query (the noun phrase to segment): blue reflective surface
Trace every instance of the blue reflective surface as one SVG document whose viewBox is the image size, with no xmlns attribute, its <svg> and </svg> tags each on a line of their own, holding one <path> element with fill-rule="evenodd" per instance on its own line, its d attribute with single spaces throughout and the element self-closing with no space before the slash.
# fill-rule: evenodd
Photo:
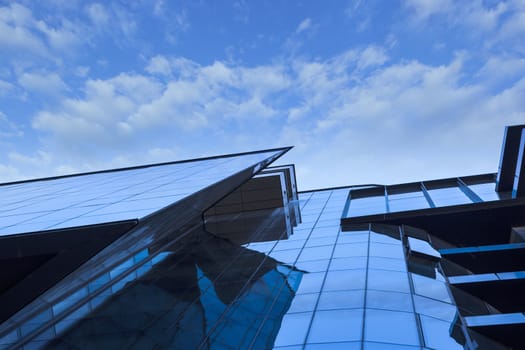
<svg viewBox="0 0 525 350">
<path fill-rule="evenodd" d="M 143 218 L 187 196 L 269 157 L 275 156 L 279 152 L 271 151 L 222 158 L 218 158 L 116 171 L 105 172 L 0 186 L 0 236 L 43 230 L 56 229 L 116 221 Z"/>
<path fill-rule="evenodd" d="M 298 225 L 291 236 L 272 241 L 252 239 L 241 245 L 201 232 L 167 250 L 151 255 L 149 250 L 139 250 L 62 301 L 21 327 L 18 332 L 30 332 L 48 322 L 54 325 L 44 329 L 29 343 L 35 347 L 65 347 L 69 344 L 82 347 L 90 343 L 86 335 L 103 334 L 92 347 L 108 347 L 110 343 L 119 348 L 181 348 L 327 349 L 453 349 L 457 342 L 452 331 L 458 310 L 450 297 L 444 277 L 437 270 L 433 278 L 412 273 L 407 269 L 406 248 L 396 226 L 396 236 L 369 226 L 347 232 L 340 232 L 340 219 L 349 191 L 342 189 L 303 193 L 299 197 L 303 222 Z M 5 343 L 11 342 L 14 336 L 10 333 L 0 338 Z"/>
<path fill-rule="evenodd" d="M 461 178 L 456 179 L 450 179 L 446 184 L 435 181 L 423 182 L 419 184 L 410 184 L 387 186 L 384 187 L 387 193 L 386 195 L 378 195 L 377 192 L 381 190 L 383 186 L 375 188 L 372 195 L 369 189 L 353 189 L 343 217 L 350 218 L 364 216 L 417 210 L 448 206 L 459 205 L 472 204 L 473 200 L 468 197 L 471 196 L 475 197 L 475 201 L 491 201 L 509 199 L 510 197 L 508 193 L 500 194 L 495 191 L 495 182 L 490 182 L 468 185 L 464 185 Z M 422 189 L 414 190 L 415 186 Z"/>
</svg>

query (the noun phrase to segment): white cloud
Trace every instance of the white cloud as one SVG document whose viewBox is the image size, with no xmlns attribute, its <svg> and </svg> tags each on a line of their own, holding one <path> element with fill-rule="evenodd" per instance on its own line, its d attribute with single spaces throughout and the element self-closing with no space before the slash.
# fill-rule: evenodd
<svg viewBox="0 0 525 350">
<path fill-rule="evenodd" d="M 245 24 L 249 22 L 250 9 L 245 0 L 237 0 L 233 3 L 234 15 L 235 19 Z"/>
<path fill-rule="evenodd" d="M 454 3 L 450 0 L 408 0 L 403 4 L 413 12 L 416 20 L 421 21 L 426 21 L 430 16 L 436 15 L 450 13 L 454 7 Z"/>
<path fill-rule="evenodd" d="M 359 69 L 365 69 L 369 67 L 373 67 L 381 65 L 388 61 L 388 56 L 383 48 L 375 46 L 366 47 L 361 53 L 357 65 Z"/>
<path fill-rule="evenodd" d="M 211 138 L 215 137 L 225 141 L 248 144 L 250 140 L 242 135 L 233 138 L 222 130 L 230 127 L 243 129 L 258 120 L 261 142 L 269 143 L 268 139 L 264 140 L 261 136 L 274 134 L 280 125 L 269 120 L 286 114 L 278 105 L 281 93 L 291 85 L 289 72 L 282 65 L 273 65 L 250 67 L 232 66 L 220 61 L 207 65 L 200 65 L 188 59 L 177 57 L 154 56 L 148 63 L 146 71 L 157 76 L 134 74 L 121 74 L 110 79 L 86 80 L 83 90 L 83 97 L 62 99 L 57 108 L 43 110 L 37 113 L 32 122 L 33 128 L 45 135 L 44 141 L 46 146 L 59 154 L 61 159 L 82 159 L 84 163 L 94 164 L 102 152 L 108 158 L 124 162 L 126 152 L 134 152 L 136 160 L 146 155 L 148 149 L 168 149 L 188 146 L 188 141 L 195 145 L 194 135 L 205 133 Z M 251 140 L 251 148 L 258 143 Z M 210 149 L 203 146 L 210 154 Z"/>
<path fill-rule="evenodd" d="M 496 166 L 503 125 L 524 121 L 524 62 L 519 56 L 499 55 L 486 60 L 483 68 L 474 68 L 467 54 L 458 54 L 449 62 L 440 65 L 426 64 L 416 60 L 399 61 L 391 58 L 388 48 L 374 45 L 350 50 L 326 59 L 289 58 L 270 64 L 246 66 L 219 61 L 204 65 L 183 57 L 153 55 L 142 73 L 122 73 L 106 79 L 87 79 L 76 97 L 62 98 L 55 108 L 47 108 L 36 113 L 32 125 L 43 140 L 43 151 L 54 156 L 49 162 L 53 169 L 81 170 L 172 159 L 294 144 L 295 148 L 286 160 L 297 164 L 301 189 L 313 187 L 325 177 L 326 185 L 339 185 L 362 182 L 405 181 L 420 179 L 432 171 L 435 177 L 452 176 L 449 169 L 462 169 L 468 175 L 470 169 L 494 170 Z M 303 173 L 316 171 L 319 175 L 308 183 Z M 447 159 L 451 153 L 457 154 L 464 164 Z M 506 84 L 499 84 L 503 76 Z"/>
<path fill-rule="evenodd" d="M 359 9 L 361 7 L 362 1 L 363 0 L 351 0 L 349 3 L 349 4 L 345 10 L 346 15 L 350 17 L 353 17 Z"/>
<path fill-rule="evenodd" d="M 159 74 L 168 76 L 171 75 L 172 69 L 171 70 L 171 65 L 167 58 L 161 55 L 158 55 L 151 58 L 149 63 L 147 67 L 146 66 L 146 71 L 152 74 Z"/>
<path fill-rule="evenodd" d="M 28 178 L 20 173 L 20 169 L 15 165 L 9 164 L 1 164 L 0 162 L 0 181 L 3 183 L 20 180 L 26 178 Z"/>
<path fill-rule="evenodd" d="M 42 40 L 32 29 L 35 25 L 35 21 L 29 9 L 19 4 L 13 4 L 4 7 L 0 7 L 0 52 L 12 53 L 12 50 L 26 50 L 38 55 L 47 56 L 47 50 L 46 46 Z"/>
<path fill-rule="evenodd" d="M 43 151 L 37 151 L 36 155 L 32 156 L 28 156 L 17 152 L 12 152 L 8 153 L 8 159 L 9 159 L 19 164 L 22 164 L 29 167 L 36 167 L 41 166 L 44 164 L 50 164 L 51 160 L 51 155 Z"/>
<path fill-rule="evenodd" d="M 285 89 L 289 87 L 291 83 L 291 80 L 284 68 L 278 65 L 271 66 L 267 65 L 268 66 L 261 66 L 250 68 L 240 68 L 239 71 L 242 84 L 248 89 L 259 95 L 265 95 L 277 92 Z"/>
<path fill-rule="evenodd" d="M 118 28 L 121 33 L 123 34 L 126 39 L 132 41 L 135 35 L 137 29 L 137 25 L 136 21 L 131 13 L 124 7 L 113 3 L 112 6 L 112 12 L 113 14 L 112 19 Z"/>
<path fill-rule="evenodd" d="M 482 37 L 484 48 L 490 48 L 497 44 L 503 44 L 503 51 L 515 50 L 524 53 L 525 47 L 521 42 L 525 29 L 525 7 L 521 0 L 515 0 L 492 2 L 488 2 L 480 0 L 467 1 L 437 0 L 408 0 L 403 4 L 417 25 L 427 24 L 431 20 L 436 20 L 439 26 L 447 26 L 451 28 L 462 28 L 464 37 L 478 38 Z M 513 44 L 514 48 L 509 47 L 509 43 Z"/>
<path fill-rule="evenodd" d="M 467 26 L 481 33 L 492 30 L 498 27 L 499 22 L 502 16 L 510 10 L 507 2 L 499 2 L 493 6 L 491 6 L 480 0 L 468 1 L 436 0 L 409 0 L 404 3 L 406 8 L 412 13 L 414 19 L 419 22 L 427 21 L 432 17 L 442 17 L 451 25 Z"/>
<path fill-rule="evenodd" d="M 158 97 L 161 92 L 161 85 L 155 81 L 142 76 L 136 75 L 121 74 L 111 79 L 105 80 L 88 80 L 85 85 L 85 99 L 64 99 L 57 111 L 42 111 L 37 114 L 32 123 L 34 128 L 51 134 L 54 140 L 61 145 L 74 144 L 78 146 L 64 152 L 89 152 L 90 147 L 114 147 L 127 141 L 132 131 L 127 123 L 127 118 L 136 111 L 139 105 Z M 81 147 L 85 142 L 85 148 Z"/>
<path fill-rule="evenodd" d="M 518 49 L 521 54 L 525 54 L 525 45 L 523 42 L 523 37 L 525 34 L 525 5 L 520 5 L 516 1 L 511 8 L 508 15 L 502 22 L 499 29 L 495 35 L 489 39 L 489 44 L 502 44 L 506 49 L 510 49 L 509 45 L 512 44 L 515 49 Z"/>
<path fill-rule="evenodd" d="M 165 4 L 163 0 L 156 0 L 155 2 L 153 11 L 155 15 L 160 16 L 161 16 L 164 14 L 165 8 Z"/>
<path fill-rule="evenodd" d="M 25 89 L 45 95 L 58 95 L 67 90 L 67 86 L 65 83 L 57 73 L 50 73 L 46 72 L 38 73 L 29 73 L 27 72 L 20 75 L 18 79 L 18 83 Z"/>
<path fill-rule="evenodd" d="M 7 95 L 9 92 L 13 90 L 14 86 L 14 85 L 9 82 L 2 80 L 0 80 L 0 97 Z"/>
<path fill-rule="evenodd" d="M 311 27 L 312 23 L 311 19 L 309 18 L 305 18 L 298 26 L 296 30 L 296 33 L 300 33 L 304 31 L 309 29 Z"/>
<path fill-rule="evenodd" d="M 488 80 L 499 79 L 498 75 L 491 75 L 483 68 L 483 80 L 465 83 L 462 78 L 468 64 L 464 56 L 458 55 L 450 64 L 438 66 L 426 65 L 416 61 L 404 62 L 381 67 L 364 76 L 349 74 L 345 77 L 327 74 L 333 69 L 333 61 L 320 62 L 316 63 L 316 78 L 308 80 L 312 91 L 326 90 L 331 91 L 331 99 L 308 99 L 308 108 L 296 107 L 303 114 L 299 120 L 296 116 L 297 110 L 292 110 L 288 119 L 288 124 L 281 134 L 280 144 L 293 144 L 297 146 L 284 161 L 294 161 L 297 166 L 299 181 L 302 189 L 311 188 L 324 181 L 331 185 L 339 185 L 372 182 L 401 182 L 421 180 L 431 175 L 435 178 L 496 171 L 504 125 L 522 123 L 525 118 L 525 100 L 518 96 L 524 96 L 525 78 L 519 78 L 503 90 L 494 90 Z M 520 70 L 521 60 L 500 57 L 497 63 L 501 65 L 513 65 Z M 302 174 L 304 166 L 306 172 L 315 170 L 318 175 L 305 182 Z M 348 69 L 354 69 L 352 60 L 342 60 Z M 343 159 L 346 161 L 333 163 L 333 159 Z M 331 169 L 325 172 L 320 169 Z"/>
<path fill-rule="evenodd" d="M 0 143 L 7 138 L 15 137 L 16 136 L 20 137 L 24 135 L 23 132 L 19 126 L 8 118 L 6 114 L 1 111 L 0 112 Z"/>
<path fill-rule="evenodd" d="M 163 75 L 169 78 L 179 77 L 183 78 L 187 78 L 195 75 L 200 66 L 193 61 L 183 57 L 168 57 L 161 55 L 156 55 L 150 59 L 148 64 L 145 69 L 148 73 L 153 74 Z"/>
<path fill-rule="evenodd" d="M 89 36 L 84 25 L 80 22 L 68 19 L 67 17 L 56 14 L 52 16 L 43 16 L 42 19 L 37 18 L 29 8 L 17 3 L 13 3 L 0 8 L 0 51 L 4 56 L 16 58 L 25 54 L 34 55 L 35 58 L 42 58 L 49 59 L 56 63 L 60 62 L 64 53 L 70 54 L 72 47 L 84 44 Z"/>
<path fill-rule="evenodd" d="M 50 46 L 61 51 L 65 51 L 76 45 L 77 45 L 83 42 L 84 38 L 80 32 L 81 29 L 79 23 L 73 23 L 69 20 L 63 19 L 60 27 L 56 28 L 50 26 L 45 22 L 41 20 L 36 22 L 35 27 L 44 33 Z"/>
<path fill-rule="evenodd" d="M 87 77 L 90 70 L 90 67 L 86 66 L 77 66 L 74 71 L 74 74 L 79 77 Z"/>
<path fill-rule="evenodd" d="M 86 7 L 86 12 L 88 16 L 94 25 L 98 26 L 103 27 L 107 25 L 110 19 L 110 14 L 109 14 L 107 9 L 102 4 L 98 3 L 94 3 L 89 5 Z"/>
</svg>

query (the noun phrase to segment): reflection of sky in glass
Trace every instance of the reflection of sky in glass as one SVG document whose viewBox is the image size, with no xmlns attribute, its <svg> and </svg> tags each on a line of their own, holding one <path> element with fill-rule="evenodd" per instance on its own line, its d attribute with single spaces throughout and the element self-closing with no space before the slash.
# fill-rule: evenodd
<svg viewBox="0 0 525 350">
<path fill-rule="evenodd" d="M 278 152 L 272 151 L 237 156 L 155 166 L 127 170 L 106 172 L 60 178 L 52 180 L 43 180 L 0 186 L 0 235 L 5 235 L 50 229 L 55 229 L 107 222 L 142 218 L 195 192 L 267 158 Z"/>
<path fill-rule="evenodd" d="M 335 218 L 332 222 L 318 220 L 326 210 L 342 212 L 345 203 L 347 190 L 335 190 L 300 194 L 302 212 L 307 216 L 307 220 L 295 228 L 293 236 L 286 242 L 278 242 L 275 251 L 266 250 L 270 256 L 282 258 L 308 273 L 304 274 L 291 307 L 285 316 L 275 345 L 277 349 L 291 349 L 295 346 L 304 346 L 308 349 L 327 348 L 360 349 L 363 344 L 365 349 L 416 349 L 429 344 L 446 345 L 446 349 L 464 348 L 452 338 L 449 330 L 455 321 L 457 307 L 451 302 L 444 278 L 438 274 L 436 279 L 418 275 L 408 272 L 402 241 L 384 234 L 366 230 L 346 232 L 339 231 L 339 220 Z M 265 243 L 253 243 L 250 247 L 264 247 Z M 423 324 L 421 316 L 431 319 Z M 309 250 L 318 244 L 319 250 Z M 424 339 L 422 344 L 419 334 L 423 335 Z"/>
<path fill-rule="evenodd" d="M 459 187 L 447 187 L 443 188 L 428 190 L 428 192 L 432 200 L 437 207 L 443 206 L 447 206 L 463 204 L 472 203 L 472 201 L 463 193 Z"/>
<path fill-rule="evenodd" d="M 388 194 L 389 210 L 390 212 L 394 212 L 429 208 L 430 206 L 427 200 L 424 195 L 420 190 L 416 192 L 410 192 L 399 194 Z"/>
<path fill-rule="evenodd" d="M 46 316 L 33 320 L 34 325 L 24 325 L 29 328 L 62 313 L 67 313 L 67 317 L 55 325 L 54 334 L 74 334 L 83 328 L 76 323 L 90 315 L 98 315 L 112 309 L 108 305 L 122 309 L 132 300 L 138 302 L 148 294 L 166 302 L 141 309 L 147 314 L 169 302 L 172 309 L 164 309 L 165 317 L 177 319 L 182 331 L 173 331 L 171 340 L 162 346 L 168 347 L 176 340 L 191 349 L 205 338 L 211 348 L 231 347 L 238 348 L 261 348 L 292 349 L 296 347 L 310 349 L 337 346 L 344 349 L 384 349 L 433 347 L 450 349 L 463 348 L 450 335 L 457 316 L 457 310 L 450 297 L 444 277 L 437 272 L 435 279 L 408 272 L 403 243 L 400 239 L 366 229 L 341 232 L 339 220 L 347 198 L 348 190 L 340 189 L 299 194 L 303 222 L 296 227 L 292 236 L 279 241 L 253 242 L 235 247 L 236 251 L 248 254 L 251 258 L 234 260 L 228 248 L 200 248 L 210 252 L 223 250 L 223 255 L 213 257 L 214 264 L 205 263 L 211 256 L 194 254 L 179 261 L 175 250 L 151 258 L 146 251 L 139 251 L 133 258 L 124 262 L 59 304 Z M 163 275 L 162 270 L 174 267 L 187 272 L 178 285 L 186 286 L 185 290 L 171 290 L 158 278 L 147 277 Z M 253 266 L 262 256 L 274 263 L 256 271 Z M 72 312 L 71 305 L 84 299 L 91 294 L 90 302 Z M 162 328 L 166 320 L 161 318 L 153 323 Z M 158 333 L 152 332 L 148 339 L 160 339 Z M 132 326 L 121 323 L 117 328 L 128 327 Z M 144 348 L 150 347 L 145 339 Z"/>
<path fill-rule="evenodd" d="M 369 189 L 355 189 L 350 193 L 354 193 L 354 198 L 350 197 L 345 216 L 349 218 L 371 215 L 426 209 L 438 207 L 470 204 L 474 202 L 468 197 L 475 197 L 475 201 L 492 201 L 510 198 L 508 193 L 499 194 L 495 190 L 495 182 L 475 184 L 461 187 L 459 185 L 450 187 L 433 188 L 436 184 L 431 181 L 421 183 L 424 189 L 415 191 L 411 188 L 401 189 L 396 186 L 393 190 L 387 185 L 387 204 L 384 195 L 374 195 L 361 197 L 364 191 L 369 191 Z M 424 183 L 429 187 L 432 183 L 431 189 L 425 188 Z M 397 193 L 403 190 L 408 192 Z"/>
</svg>

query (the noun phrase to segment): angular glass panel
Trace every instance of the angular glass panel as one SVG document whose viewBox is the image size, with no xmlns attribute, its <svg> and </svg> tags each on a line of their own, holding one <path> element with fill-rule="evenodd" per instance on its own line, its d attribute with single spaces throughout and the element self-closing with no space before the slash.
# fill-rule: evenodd
<svg viewBox="0 0 525 350">
<path fill-rule="evenodd" d="M 138 168 L 111 171 L 92 174 L 83 174 L 54 179 L 30 181 L 11 186 L 0 186 L 0 198 L 8 198 L 7 203 L 0 203 L 0 215 L 5 217 L 0 222 L 0 228 L 17 225 L 30 219 L 34 222 L 45 222 L 47 226 L 41 226 L 34 229 L 70 227 L 74 225 L 84 225 L 84 221 L 73 221 L 81 216 L 85 216 L 90 213 L 106 221 L 88 222 L 92 224 L 96 223 L 114 221 L 104 215 L 114 215 L 125 212 L 132 216 L 118 216 L 117 220 L 141 218 L 181 199 L 182 195 L 166 196 L 167 192 L 179 188 L 178 195 L 183 190 L 184 196 L 209 186 L 229 176 L 266 160 L 273 159 L 282 151 L 265 151 L 248 154 L 211 159 L 203 159 L 180 163 L 164 164 Z M 7 234 L 24 233 L 24 228 L 11 227 Z M 159 196 L 142 196 L 143 194 L 159 192 Z M 90 202 L 91 206 L 82 206 L 82 202 Z M 70 226 L 62 225 L 69 220 Z M 110 198 L 110 202 L 101 199 Z"/>
<path fill-rule="evenodd" d="M 427 255 L 428 256 L 434 260 L 438 260 L 441 259 L 441 254 L 432 247 L 428 242 L 412 237 L 408 237 L 408 245 L 411 252 L 415 252 L 423 255 Z"/>
<path fill-rule="evenodd" d="M 465 348 L 453 338 L 453 332 L 452 334 L 453 327 L 451 323 L 422 315 L 420 317 L 425 341 L 425 345 L 433 349 L 450 349 L 452 350 L 457 349 L 459 350 Z"/>
<path fill-rule="evenodd" d="M 427 298 L 416 295 L 414 297 L 415 309 L 417 313 L 450 322 L 452 322 L 457 315 L 458 311 L 455 305 L 450 304 Z"/>
<path fill-rule="evenodd" d="M 426 297 L 435 299 L 449 303 L 451 303 L 450 295 L 446 286 L 444 282 L 441 282 L 434 279 L 412 273 L 411 275 L 414 287 L 415 293 Z"/>
</svg>

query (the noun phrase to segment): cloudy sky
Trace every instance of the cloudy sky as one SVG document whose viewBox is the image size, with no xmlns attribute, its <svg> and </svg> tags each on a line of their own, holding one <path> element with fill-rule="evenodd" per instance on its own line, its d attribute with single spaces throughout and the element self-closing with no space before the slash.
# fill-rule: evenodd
<svg viewBox="0 0 525 350">
<path fill-rule="evenodd" d="M 525 0 L 491 1 L 414 0 L 292 1 L 286 0 L 250 1 L 109 1 L 98 2 L 62 0 L 8 2 L 0 0 L 0 182 L 100 169 L 292 145 L 293 149 L 280 163 L 295 163 L 300 189 L 363 183 L 394 183 L 497 171 L 504 125 L 525 123 Z"/>
</svg>

